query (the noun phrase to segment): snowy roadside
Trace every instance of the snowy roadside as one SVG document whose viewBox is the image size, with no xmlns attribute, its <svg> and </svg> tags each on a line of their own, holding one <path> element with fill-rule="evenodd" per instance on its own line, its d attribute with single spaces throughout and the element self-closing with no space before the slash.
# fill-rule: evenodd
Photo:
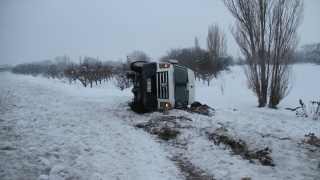
<svg viewBox="0 0 320 180">
<path fill-rule="evenodd" d="M 182 176 L 179 171 L 167 157 L 165 151 L 145 132 L 123 123 L 122 119 L 113 115 L 113 109 L 131 98 L 121 98 L 117 96 L 110 96 L 102 102 L 98 99 L 89 99 L 85 96 L 75 96 L 54 85 L 49 86 L 38 83 L 30 82 L 33 77 L 23 77 L 15 75 L 7 75 L 6 83 L 14 93 L 14 106 L 1 116 L 1 146 L 0 156 L 1 166 L 0 175 L 1 179 L 107 179 L 176 179 Z"/>
<path fill-rule="evenodd" d="M 225 75 L 227 85 L 224 97 L 215 83 L 209 87 L 197 84 L 197 99 L 203 103 L 215 108 L 215 115 L 210 117 L 179 110 L 170 110 L 170 116 L 163 116 L 161 112 L 155 112 L 139 116 L 126 107 L 132 96 L 130 90 L 119 91 L 109 84 L 95 88 L 83 88 L 77 85 L 70 85 L 50 79 L 36 78 L 29 76 L 6 75 L 7 82 L 13 92 L 14 97 L 13 106 L 0 117 L 1 129 L 0 160 L 3 165 L 0 169 L 0 178 L 7 179 L 22 179 L 26 177 L 30 179 L 137 179 L 192 179 L 192 175 L 204 179 L 239 179 L 247 177 L 253 179 L 320 179 L 320 148 L 303 142 L 305 134 L 312 133 L 319 137 L 320 127 L 320 120 L 315 121 L 309 118 L 296 118 L 292 112 L 283 109 L 299 98 L 298 93 L 313 98 L 320 89 L 318 84 L 308 89 L 308 93 L 300 93 L 306 87 L 298 86 L 292 93 L 294 97 L 285 101 L 278 110 L 254 107 L 252 93 L 246 88 L 239 70 L 235 68 L 234 73 Z M 317 74 L 319 70 L 312 67 L 313 73 Z M 310 67 L 298 67 L 307 68 L 311 74 Z"/>
</svg>

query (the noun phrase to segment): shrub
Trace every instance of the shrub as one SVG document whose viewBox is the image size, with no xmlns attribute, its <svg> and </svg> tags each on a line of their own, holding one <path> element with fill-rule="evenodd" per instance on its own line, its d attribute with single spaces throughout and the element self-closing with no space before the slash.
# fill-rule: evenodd
<svg viewBox="0 0 320 180">
<path fill-rule="evenodd" d="M 320 101 L 310 101 L 309 106 L 309 112 L 312 117 L 312 119 L 317 120 L 319 118 L 320 114 Z M 284 108 L 288 110 L 295 111 L 297 116 L 298 117 L 307 117 L 309 116 L 307 111 L 306 109 L 306 105 L 303 103 L 301 99 L 299 101 L 300 107 L 292 108 Z"/>
<path fill-rule="evenodd" d="M 125 73 L 119 73 L 119 75 L 118 73 L 113 81 L 112 79 L 112 83 L 116 86 L 115 87 L 121 90 L 122 91 L 127 88 L 129 88 L 132 84 L 131 80 L 128 78 L 127 78 Z"/>
<path fill-rule="evenodd" d="M 320 147 L 320 140 L 316 135 L 315 137 L 314 133 L 308 133 L 310 134 L 305 134 L 305 138 L 307 139 L 303 140 L 304 143 L 307 143 L 314 146 Z"/>
</svg>

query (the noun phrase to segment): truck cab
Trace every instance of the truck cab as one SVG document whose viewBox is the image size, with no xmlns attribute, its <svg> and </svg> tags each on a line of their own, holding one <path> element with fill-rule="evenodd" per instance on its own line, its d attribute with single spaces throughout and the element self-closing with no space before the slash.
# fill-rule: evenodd
<svg viewBox="0 0 320 180">
<path fill-rule="evenodd" d="M 131 109 L 138 113 L 145 113 L 152 110 L 160 110 L 166 108 L 172 108 L 185 106 L 189 105 L 193 103 L 195 99 L 195 85 L 194 72 L 187 68 L 178 65 L 176 60 L 171 60 L 168 62 L 152 62 L 148 63 L 141 61 L 134 62 L 130 64 L 130 69 L 134 72 L 127 74 L 127 77 L 132 79 L 134 85 L 132 91 L 134 95 L 134 100 L 131 104 Z"/>
</svg>

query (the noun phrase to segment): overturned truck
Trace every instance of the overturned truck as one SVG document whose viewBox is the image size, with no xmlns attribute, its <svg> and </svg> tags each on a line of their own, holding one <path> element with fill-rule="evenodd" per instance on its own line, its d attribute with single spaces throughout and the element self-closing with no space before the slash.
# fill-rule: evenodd
<svg viewBox="0 0 320 180">
<path fill-rule="evenodd" d="M 130 68 L 132 72 L 127 73 L 127 78 L 132 79 L 133 85 L 132 91 L 134 95 L 133 101 L 131 104 L 131 108 L 134 112 L 139 113 L 146 113 L 153 110 L 159 110 L 167 108 L 169 109 L 171 108 L 187 106 L 193 103 L 195 99 L 195 79 L 194 72 L 190 69 L 184 67 L 178 66 L 177 60 L 169 60 L 169 62 L 152 62 L 148 63 L 143 61 L 137 61 L 130 64 Z"/>
</svg>

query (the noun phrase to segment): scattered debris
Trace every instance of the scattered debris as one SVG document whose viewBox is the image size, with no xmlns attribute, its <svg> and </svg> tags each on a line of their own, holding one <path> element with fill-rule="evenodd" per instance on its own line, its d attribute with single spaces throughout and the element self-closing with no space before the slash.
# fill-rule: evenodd
<svg viewBox="0 0 320 180">
<path fill-rule="evenodd" d="M 178 108 L 178 109 L 186 111 L 193 114 L 195 113 L 208 116 L 210 117 L 215 115 L 215 109 L 214 109 L 209 106 L 205 104 L 202 104 L 198 102 L 196 102 L 192 104 L 190 108 L 188 107 L 182 107 Z"/>
<path fill-rule="evenodd" d="M 190 105 L 192 106 L 190 107 L 195 108 L 203 105 L 199 102 L 196 101 Z"/>
</svg>

